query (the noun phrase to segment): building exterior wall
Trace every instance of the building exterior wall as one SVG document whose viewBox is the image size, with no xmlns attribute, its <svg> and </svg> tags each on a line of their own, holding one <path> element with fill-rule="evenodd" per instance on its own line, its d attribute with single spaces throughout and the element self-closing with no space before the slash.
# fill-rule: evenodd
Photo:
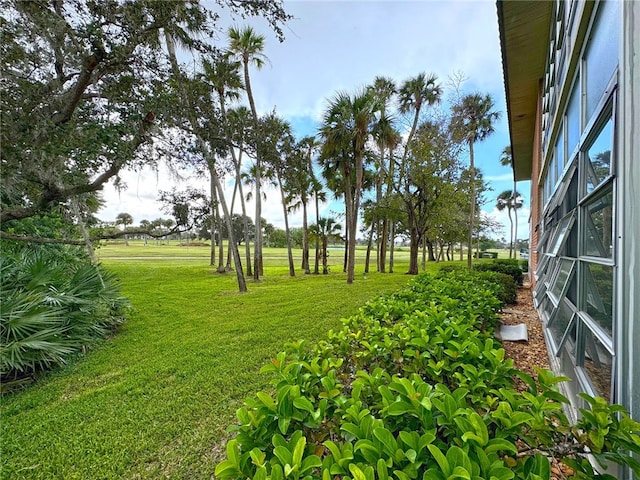
<svg viewBox="0 0 640 480">
<path fill-rule="evenodd" d="M 630 1 L 623 2 L 622 21 L 622 34 L 620 64 L 621 79 L 620 94 L 618 149 L 620 153 L 620 201 L 619 216 L 622 229 L 620 242 L 620 267 L 617 279 L 619 285 L 617 302 L 620 306 L 620 333 L 616 339 L 616 350 L 620 352 L 616 364 L 617 370 L 623 373 L 616 385 L 616 400 L 628 407 L 633 418 L 640 419 L 640 212 L 640 35 L 640 2 Z"/>
<path fill-rule="evenodd" d="M 594 2 L 555 1 L 549 36 L 549 48 L 541 95 L 542 110 L 538 112 L 541 128 L 535 131 L 531 202 L 531 230 L 532 262 L 534 303 L 543 321 L 554 368 L 572 379 L 566 392 L 576 408 L 585 407 L 576 393 L 582 392 L 624 405 L 636 419 L 640 418 L 640 217 L 640 39 L 640 2 L 610 0 Z M 619 471 L 618 478 L 631 478 L 630 473 Z"/>
<path fill-rule="evenodd" d="M 534 133 L 534 138 L 532 166 L 532 176 L 530 200 L 530 241 L 529 274 L 531 287 L 534 288 L 536 284 L 535 271 L 538 265 L 539 255 L 537 250 L 538 244 L 542 230 L 542 226 L 540 222 L 541 214 L 541 206 L 539 178 L 541 173 L 542 160 L 541 147 L 542 142 L 541 131 L 542 106 L 543 98 L 542 91 L 543 86 L 541 82 L 538 91 L 536 106 L 536 117 Z"/>
</svg>

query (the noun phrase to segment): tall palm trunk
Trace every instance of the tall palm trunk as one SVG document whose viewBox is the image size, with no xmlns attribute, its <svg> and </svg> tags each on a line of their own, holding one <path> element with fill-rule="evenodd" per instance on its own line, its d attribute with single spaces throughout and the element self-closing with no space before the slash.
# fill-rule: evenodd
<svg viewBox="0 0 640 480">
<path fill-rule="evenodd" d="M 319 259 L 318 259 L 320 247 L 320 241 L 317 237 L 315 240 L 315 247 L 314 274 L 319 274 Z M 319 225 L 319 218 L 320 220 L 319 211 L 319 203 L 318 192 L 315 186 L 315 181 L 314 184 L 314 190 L 315 212 L 315 219 L 316 225 Z M 311 157 L 309 154 L 309 166 L 310 172 L 313 172 L 313 167 Z"/>
<path fill-rule="evenodd" d="M 379 243 L 379 272 L 386 273 L 386 261 L 388 238 L 388 227 L 389 223 L 387 218 L 383 218 L 382 223 L 380 236 Z"/>
<path fill-rule="evenodd" d="M 355 276 L 355 254 L 357 226 L 358 213 L 360 201 L 360 195 L 363 183 L 363 160 L 361 152 L 357 152 L 355 155 L 355 167 L 356 179 L 355 188 L 353 194 L 353 198 L 349 199 L 351 206 L 351 215 L 349 219 L 349 230 L 348 235 L 349 239 L 348 250 L 347 279 L 347 283 L 349 284 L 353 283 Z M 347 189 L 350 197 L 352 192 L 348 189 Z"/>
<path fill-rule="evenodd" d="M 325 234 L 322 239 L 322 255 L 323 275 L 329 274 L 328 273 L 327 257 L 327 253 L 328 243 L 327 237 Z"/>
<path fill-rule="evenodd" d="M 410 228 L 410 256 L 409 269 L 407 273 L 410 275 L 417 275 L 419 272 L 419 267 L 418 263 L 421 235 L 418 229 L 415 225 L 415 220 Z M 412 213 L 408 212 L 410 218 L 412 215 Z M 412 224 L 411 220 L 409 223 Z"/>
<path fill-rule="evenodd" d="M 255 207 L 255 228 L 254 263 L 254 270 L 253 275 L 256 282 L 263 274 L 263 267 L 262 252 L 263 248 L 262 227 L 262 220 L 261 216 L 262 208 L 261 181 L 261 155 L 259 151 L 256 154 L 256 176 L 255 180 L 256 184 Z M 258 122 L 258 117 L 253 96 L 249 73 L 249 58 L 245 55 L 243 58 L 243 65 L 245 86 L 255 126 Z"/>
<path fill-rule="evenodd" d="M 382 250 L 383 234 L 382 233 L 384 222 L 377 218 L 376 221 L 376 231 L 377 235 L 376 244 L 376 269 L 379 273 L 384 271 L 382 264 L 383 264 Z M 379 206 L 382 202 L 382 196 L 383 178 L 379 177 L 376 183 L 376 204 Z M 380 167 L 384 166 L 384 146 L 381 142 L 379 146 L 380 150 Z M 383 110 L 382 114 L 384 114 Z"/>
<path fill-rule="evenodd" d="M 241 201 L 241 207 L 243 218 L 243 229 L 245 245 L 245 255 L 247 267 L 247 276 L 253 276 L 252 269 L 249 226 L 245 200 L 243 190 L 241 176 L 242 150 L 239 150 L 238 161 L 236 165 L 236 180 L 238 183 L 239 193 Z"/>
<path fill-rule="evenodd" d="M 373 240 L 373 234 L 375 230 L 377 224 L 373 223 L 372 224 L 369 232 L 369 236 L 368 238 L 366 254 L 365 265 L 364 273 L 366 274 L 369 273 L 370 259 L 371 252 Z"/>
<path fill-rule="evenodd" d="M 210 234 L 211 243 L 210 260 L 210 266 L 214 266 L 216 259 L 216 241 L 215 237 L 216 233 L 216 228 L 217 194 L 214 181 L 213 176 L 210 176 L 210 183 L 211 205 L 211 211 Z"/>
<path fill-rule="evenodd" d="M 318 256 L 319 252 L 320 244 L 319 240 L 316 238 L 315 243 L 315 253 L 314 270 L 314 274 L 318 274 L 319 272 L 319 267 Z M 315 193 L 315 197 L 316 219 L 316 225 L 318 225 L 319 219 L 319 201 L 318 196 L 316 191 Z"/>
<path fill-rule="evenodd" d="M 208 165 L 214 167 L 210 169 L 211 177 L 218 193 L 218 198 L 227 222 L 227 226 L 229 234 L 230 246 L 235 244 L 233 233 L 232 223 L 227 206 L 223 188 L 218 177 L 213 156 L 206 148 L 206 144 L 200 135 L 196 135 L 197 144 L 203 155 L 204 155 Z M 178 81 L 182 101 L 186 107 L 187 118 L 194 133 L 199 131 L 199 126 L 194 114 L 194 109 L 189 106 L 189 98 L 182 82 L 182 75 L 179 69 L 175 49 L 175 45 L 173 39 L 169 33 L 165 30 L 165 38 L 173 73 Z M 234 260 L 236 267 L 236 274 L 238 286 L 240 292 L 247 292 L 246 284 L 238 250 L 234 247 Z"/>
<path fill-rule="evenodd" d="M 245 249 L 247 268 L 247 275 L 252 276 L 248 222 L 246 215 L 246 208 L 245 201 L 242 189 L 241 171 L 242 155 L 242 145 L 241 145 L 237 156 L 235 150 L 235 149 L 232 145 L 231 135 L 228 129 L 226 129 L 225 137 L 229 145 L 232 158 L 234 165 L 236 176 L 234 190 L 234 194 L 232 201 L 231 212 L 233 212 L 236 192 L 237 187 L 240 198 L 244 227 Z M 227 119 L 226 104 L 224 94 L 222 91 L 218 91 L 219 100 L 222 118 L 225 123 Z"/>
<path fill-rule="evenodd" d="M 468 245 L 467 258 L 467 265 L 470 270 L 472 267 L 472 252 L 473 244 L 472 246 L 475 217 L 476 197 L 475 178 L 474 151 L 474 144 L 472 140 L 469 141 L 470 159 L 470 169 L 471 187 L 470 200 L 471 200 L 469 220 Z"/>
<path fill-rule="evenodd" d="M 302 268 L 305 274 L 310 274 L 309 253 L 309 239 L 308 224 L 307 201 L 306 192 L 302 195 L 303 217 L 303 247 L 302 264 Z"/>
<path fill-rule="evenodd" d="M 281 195 L 281 200 L 283 209 L 287 247 L 289 270 L 289 274 L 291 277 L 295 277 L 295 269 L 293 256 L 292 252 L 291 235 L 289 227 L 288 216 L 287 203 L 286 198 L 283 187 L 280 174 L 276 172 L 276 176 Z"/>
<path fill-rule="evenodd" d="M 511 254 L 515 254 L 514 247 L 514 230 L 513 221 L 511 213 L 512 208 L 511 205 L 508 205 L 507 211 L 509 219 L 510 225 L 510 239 L 509 254 L 509 258 L 513 258 L 516 256 Z"/>
<path fill-rule="evenodd" d="M 390 236 L 389 234 L 390 239 L 389 262 L 389 273 L 394 273 L 394 263 L 395 241 L 395 222 L 391 222 L 390 231 Z"/>
<path fill-rule="evenodd" d="M 518 226 L 517 217 L 517 193 L 516 188 L 515 171 L 514 174 L 513 196 L 514 212 L 514 229 L 513 227 L 514 233 L 513 237 L 514 239 L 514 258 L 518 259 L 517 250 L 517 242 L 518 244 L 517 233 Z"/>
</svg>

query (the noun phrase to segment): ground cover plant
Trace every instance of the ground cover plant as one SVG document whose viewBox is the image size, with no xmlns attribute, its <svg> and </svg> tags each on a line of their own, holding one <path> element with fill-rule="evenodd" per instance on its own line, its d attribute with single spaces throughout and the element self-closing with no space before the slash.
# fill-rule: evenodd
<svg viewBox="0 0 640 480">
<path fill-rule="evenodd" d="M 376 299 L 344 321 L 341 329 L 330 332 L 327 340 L 308 350 L 303 343 L 292 343 L 262 369 L 274 375 L 273 389 L 259 392 L 237 411 L 238 423 L 229 428 L 237 434 L 226 445 L 227 458 L 216 467 L 216 478 L 223 480 L 250 478 L 261 480 L 303 479 L 384 480 L 439 480 L 460 478 L 471 480 L 550 479 L 552 463 L 560 460 L 574 469 L 574 478 L 616 479 L 610 474 L 596 472 L 587 457 L 590 453 L 603 468 L 609 461 L 629 466 L 638 474 L 640 464 L 624 452 L 640 452 L 640 425 L 629 418 L 620 406 L 609 405 L 602 399 L 583 396 L 590 408 L 582 410 L 582 417 L 576 425 L 570 425 L 561 408 L 568 400 L 557 391 L 556 384 L 567 379 L 540 369 L 537 380 L 515 369 L 492 334 L 502 302 L 491 292 L 496 284 L 485 275 L 466 271 L 452 271 L 435 276 L 422 276 L 407 290 Z M 521 394 L 513 387 L 514 375 L 524 380 L 529 389 Z"/>
<path fill-rule="evenodd" d="M 339 318 L 353 315 L 362 304 L 382 291 L 393 291 L 407 283 L 406 264 L 400 264 L 396 275 L 372 273 L 347 288 L 341 268 L 332 268 L 329 275 L 301 275 L 289 279 L 285 256 L 278 263 L 269 256 L 262 282 L 250 282 L 248 294 L 236 294 L 234 275 L 216 273 L 207 264 L 208 249 L 202 248 L 205 258 L 176 258 L 172 251 L 162 258 L 144 258 L 140 252 L 125 260 L 102 257 L 103 267 L 120 277 L 121 293 L 130 300 L 131 312 L 117 334 L 85 355 L 76 356 L 67 367 L 51 372 L 26 389 L 3 396 L 0 400 L 1 431 L 0 479 L 42 479 L 211 478 L 226 431 L 243 399 L 253 392 L 268 388 L 269 377 L 256 373 L 289 340 L 304 339 L 312 343 L 324 338 L 328 329 L 340 327 Z M 120 245 L 113 256 L 125 257 L 129 247 Z M 341 262 L 336 254 L 332 265 Z"/>
<path fill-rule="evenodd" d="M 3 242 L 0 263 L 0 379 L 3 391 L 29 382 L 34 374 L 51 367 L 63 365 L 71 355 L 82 351 L 111 333 L 123 321 L 127 302 L 120 294 L 115 276 L 92 263 L 79 247 L 60 245 L 37 245 L 28 247 Z"/>
</svg>

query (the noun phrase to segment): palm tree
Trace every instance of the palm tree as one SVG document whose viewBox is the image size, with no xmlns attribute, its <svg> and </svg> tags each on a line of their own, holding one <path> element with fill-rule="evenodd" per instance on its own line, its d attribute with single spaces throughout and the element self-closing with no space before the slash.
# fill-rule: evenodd
<svg viewBox="0 0 640 480">
<path fill-rule="evenodd" d="M 501 153 L 500 160 L 501 165 L 510 167 L 512 169 L 513 177 L 513 187 L 512 191 L 517 193 L 516 185 L 515 170 L 515 166 L 513 162 L 513 158 L 511 148 L 511 146 L 506 146 Z M 517 236 L 517 229 L 518 225 L 517 216 L 517 209 L 514 209 L 514 231 L 513 235 L 516 245 L 518 241 Z M 514 247 L 514 258 L 515 256 L 515 244 Z"/>
<path fill-rule="evenodd" d="M 414 196 L 411 191 L 411 183 L 409 179 L 409 155 L 418 125 L 423 106 L 431 106 L 439 102 L 443 90 L 437 83 L 437 77 L 431 73 L 428 77 L 424 72 L 414 77 L 409 79 L 404 82 L 399 91 L 400 112 L 406 114 L 413 111 L 413 122 L 405 146 L 402 159 L 400 165 L 401 175 L 404 175 L 406 180 L 397 184 L 404 185 L 404 191 L 400 192 L 407 211 L 408 227 L 412 234 L 412 239 L 409 274 L 418 274 L 417 242 L 421 240 L 422 233 L 418 225 L 417 207 Z"/>
<path fill-rule="evenodd" d="M 327 255 L 328 242 L 331 240 L 341 240 L 339 233 L 343 227 L 336 222 L 334 218 L 328 217 L 330 218 L 319 218 L 317 223 L 310 226 L 310 233 L 311 237 L 320 241 L 322 245 L 322 258 L 323 274 L 328 274 Z"/>
<path fill-rule="evenodd" d="M 245 90 L 246 90 L 248 99 L 254 122 L 257 126 L 258 118 L 251 86 L 249 72 L 249 65 L 253 64 L 256 68 L 261 69 L 266 59 L 265 55 L 263 54 L 265 38 L 254 31 L 252 27 L 247 26 L 241 29 L 231 27 L 228 32 L 229 42 L 229 51 L 239 58 L 243 65 Z M 258 280 L 263 273 L 262 258 L 262 220 L 261 216 L 262 204 L 260 189 L 261 181 L 260 176 L 262 169 L 261 164 L 260 153 L 256 152 L 256 193 L 255 198 L 256 204 L 255 219 L 256 235 L 254 251 L 254 279 Z"/>
<path fill-rule="evenodd" d="M 358 214 L 364 179 L 364 158 L 366 142 L 369 138 L 377 109 L 375 99 L 368 92 L 358 92 L 352 98 L 348 93 L 340 92 L 330 101 L 324 114 L 320 134 L 324 140 L 323 149 L 325 157 L 333 158 L 339 162 L 342 168 L 344 191 L 346 222 L 348 238 L 347 243 L 347 283 L 353 283 L 355 272 L 355 249 Z"/>
<path fill-rule="evenodd" d="M 133 222 L 133 217 L 129 214 L 125 212 L 124 212 L 117 214 L 116 221 L 116 225 L 123 225 L 124 230 L 126 231 L 127 226 L 132 224 Z M 126 234 L 124 235 L 125 245 L 129 246 L 128 245 L 128 238 Z"/>
<path fill-rule="evenodd" d="M 303 222 L 302 225 L 303 232 L 302 245 L 302 263 L 301 267 L 306 275 L 310 273 L 309 250 L 308 225 L 308 205 L 310 198 L 318 188 L 317 183 L 310 168 L 306 150 L 304 144 L 298 142 L 293 147 L 287 162 L 287 181 L 289 192 L 290 211 L 294 211 L 302 207 Z"/>
<path fill-rule="evenodd" d="M 389 184 L 393 176 L 394 162 L 390 154 L 388 166 L 385 162 L 385 152 L 387 148 L 391 151 L 400 141 L 400 135 L 394 127 L 391 119 L 387 117 L 386 111 L 392 97 L 398 92 L 394 81 L 388 77 L 376 76 L 372 85 L 367 88 L 377 100 L 380 110 L 380 121 L 376 124 L 373 134 L 376 144 L 380 152 L 378 171 L 382 173 L 377 177 L 376 186 L 376 203 L 379 207 L 383 202 L 383 186 L 387 184 L 387 196 L 392 188 Z M 377 236 L 377 271 L 385 272 L 386 266 L 386 246 L 388 234 L 388 219 L 385 215 L 382 219 L 377 218 L 376 226 Z"/>
<path fill-rule="evenodd" d="M 212 152 L 211 146 L 206 144 L 205 139 L 206 135 L 202 130 L 196 116 L 195 111 L 191 104 L 192 100 L 186 87 L 188 80 L 180 70 L 177 59 L 175 41 L 173 35 L 167 30 L 165 30 L 165 41 L 173 74 L 177 82 L 179 95 L 186 112 L 187 118 L 191 128 L 195 135 L 198 148 L 204 157 L 207 163 L 210 167 L 211 181 L 213 182 L 214 190 L 218 192 L 218 197 L 227 225 L 229 240 L 229 245 L 233 250 L 234 261 L 235 265 L 239 291 L 243 293 L 247 291 L 243 270 L 239 253 L 233 234 L 232 218 L 227 206 L 221 181 L 215 167 L 215 158 Z"/>
<path fill-rule="evenodd" d="M 494 132 L 494 122 L 500 118 L 500 113 L 492 110 L 495 106 L 492 97 L 488 94 L 484 96 L 478 93 L 465 95 L 459 103 L 453 106 L 453 116 L 452 120 L 453 126 L 462 140 L 467 142 L 469 149 L 470 161 L 471 187 L 467 260 L 468 268 L 471 268 L 472 248 L 476 203 L 476 175 L 474 159 L 474 144 L 485 139 Z"/>
<path fill-rule="evenodd" d="M 326 194 L 322 190 L 322 186 L 314 174 L 313 161 L 314 152 L 316 152 L 320 144 L 316 139 L 315 136 L 306 136 L 299 143 L 300 147 L 306 151 L 306 156 L 308 164 L 308 176 L 311 183 L 311 187 L 315 202 L 316 224 L 319 220 L 319 201 L 326 201 Z M 318 239 L 316 239 L 315 244 L 314 274 L 319 274 L 319 264 L 318 260 L 320 244 Z M 309 256 L 308 251 L 308 241 L 307 244 L 307 257 Z M 308 237 L 308 230 L 307 232 L 307 239 Z"/>
<path fill-rule="evenodd" d="M 295 141 L 291 132 L 291 127 L 289 123 L 273 114 L 260 119 L 261 133 L 260 141 L 265 170 L 264 177 L 272 182 L 272 185 L 277 186 L 280 192 L 284 218 L 290 276 L 295 277 L 295 270 L 292 252 L 291 234 L 288 215 L 292 196 L 292 184 L 291 180 L 293 176 L 292 159 L 296 156 Z"/>
<path fill-rule="evenodd" d="M 522 196 L 517 191 L 505 190 L 498 195 L 496 204 L 496 208 L 500 211 L 507 209 L 510 223 L 510 237 L 509 258 L 512 258 L 512 251 L 514 259 L 516 256 L 515 252 L 514 233 L 514 222 L 511 215 L 511 211 L 516 212 L 523 204 Z"/>
<path fill-rule="evenodd" d="M 233 136 L 238 149 L 238 154 L 236 159 L 234 157 L 236 178 L 234 189 L 236 185 L 237 187 L 240 199 L 243 219 L 243 229 L 245 245 L 245 255 L 247 267 L 247 275 L 252 277 L 251 252 L 250 241 L 249 218 L 247 215 L 245 197 L 243 189 L 242 158 L 245 146 L 245 141 L 246 131 L 250 123 L 250 112 L 245 106 L 241 106 L 229 111 L 227 117 L 227 125 Z"/>
<path fill-rule="evenodd" d="M 239 97 L 239 92 L 243 87 L 239 72 L 240 63 L 232 60 L 229 54 L 222 54 L 210 59 L 203 60 L 203 78 L 210 84 L 213 91 L 217 94 L 221 117 L 222 121 L 225 126 L 224 131 L 228 146 L 232 145 L 230 130 L 227 119 L 226 108 L 226 104 L 227 100 L 237 100 Z M 210 188 L 212 221 L 212 227 L 216 216 L 217 210 L 217 206 L 214 202 L 217 196 L 215 190 L 215 184 L 211 170 L 216 167 L 213 163 L 208 164 L 211 176 Z M 211 229 L 211 260 L 210 264 L 213 266 L 215 262 L 215 252 L 214 229 Z M 220 259 L 218 271 L 224 271 L 225 269 L 222 263 L 223 250 L 222 239 L 220 242 Z M 234 165 L 239 164 L 234 147 L 229 148 L 233 161 Z M 233 212 L 234 195 L 231 206 L 231 212 Z"/>
<path fill-rule="evenodd" d="M 442 91 L 441 87 L 437 83 L 437 76 L 433 74 L 427 76 L 424 72 L 414 77 L 409 79 L 404 82 L 399 91 L 399 111 L 404 114 L 414 111 L 414 116 L 403 154 L 402 163 L 406 161 L 411 142 L 417 129 L 421 112 L 424 105 L 430 106 L 440 102 Z"/>
</svg>

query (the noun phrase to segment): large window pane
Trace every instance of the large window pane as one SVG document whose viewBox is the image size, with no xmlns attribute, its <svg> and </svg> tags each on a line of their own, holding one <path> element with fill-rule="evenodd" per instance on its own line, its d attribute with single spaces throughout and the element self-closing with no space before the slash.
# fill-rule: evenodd
<svg viewBox="0 0 640 480">
<path fill-rule="evenodd" d="M 612 258 L 613 252 L 613 198 L 612 191 L 589 203 L 585 208 L 586 213 L 585 218 L 585 232 L 584 255 L 608 258 Z"/>
<path fill-rule="evenodd" d="M 570 324 L 576 311 L 571 304 L 565 300 L 560 303 L 559 307 L 549 325 L 549 330 L 554 340 L 557 347 L 559 348 L 564 337 L 568 334 L 568 339 L 575 343 L 575 325 Z M 570 331 L 566 330 L 571 327 Z"/>
<path fill-rule="evenodd" d="M 586 192 L 587 194 L 594 190 L 600 183 L 610 175 L 611 169 L 612 133 L 613 123 L 611 118 L 601 131 L 596 139 L 588 149 L 585 163 L 586 173 Z"/>
<path fill-rule="evenodd" d="M 619 12 L 621 7 L 618 1 L 604 1 L 601 5 L 595 25 L 590 34 L 585 55 L 586 69 L 586 116 L 587 120 L 591 117 L 609 82 L 618 64 L 618 49 L 620 25 Z"/>
<path fill-rule="evenodd" d="M 578 75 L 574 83 L 571 93 L 567 109 L 567 153 L 569 157 L 572 154 L 578 145 L 581 134 L 580 102 L 580 76 Z"/>
<path fill-rule="evenodd" d="M 551 241 L 550 245 L 549 252 L 550 253 L 557 256 L 563 246 L 565 241 L 572 226 L 573 226 L 575 216 L 573 213 L 563 218 L 559 224 L 554 236 Z"/>
<path fill-rule="evenodd" d="M 565 161 L 564 148 L 565 150 L 564 141 L 564 133 L 561 126 L 561 130 L 556 142 L 556 160 L 557 178 L 562 178 L 562 173 L 565 165 Z"/>
<path fill-rule="evenodd" d="M 557 300 L 560 300 L 561 296 L 571 277 L 573 273 L 575 261 L 568 259 L 561 259 L 559 263 L 558 271 L 554 280 L 553 284 L 551 285 L 550 292 L 554 295 Z"/>
<path fill-rule="evenodd" d="M 612 335 L 612 316 L 613 294 L 613 267 L 604 265 L 585 263 L 586 266 L 585 271 L 586 275 L 584 280 L 585 296 L 585 305 L 584 309 L 594 321 L 598 323 L 609 335 Z"/>
<path fill-rule="evenodd" d="M 585 351 L 584 368 L 588 376 L 595 391 L 609 402 L 611 401 L 610 397 L 612 372 L 613 357 L 600 341 L 590 332 L 588 328 L 585 328 Z"/>
</svg>

